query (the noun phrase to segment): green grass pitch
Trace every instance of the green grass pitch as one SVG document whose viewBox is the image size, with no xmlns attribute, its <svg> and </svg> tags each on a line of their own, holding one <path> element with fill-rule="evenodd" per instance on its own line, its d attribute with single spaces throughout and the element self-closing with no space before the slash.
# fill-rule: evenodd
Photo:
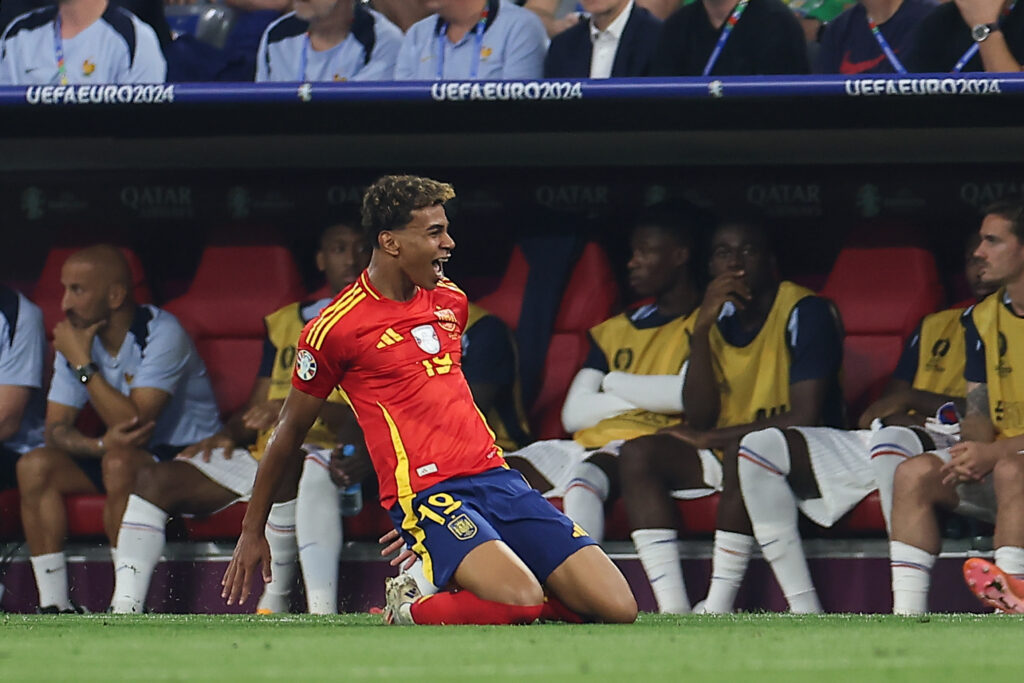
<svg viewBox="0 0 1024 683">
<path fill-rule="evenodd" d="M 269 680 L 294 681 L 318 680 L 423 683 L 452 680 L 501 681 L 605 680 L 644 683 L 651 681 L 858 681 L 1021 681 L 1023 674 L 1018 656 L 1024 649 L 1024 619 L 1010 616 L 938 615 L 918 619 L 883 616 L 797 616 L 766 614 L 673 617 L 645 614 L 632 626 L 543 624 L 515 627 L 383 627 L 376 616 L 358 615 L 327 617 L 284 615 L 267 617 L 158 615 L 134 616 L 48 616 L 4 615 L 0 621 L 0 681 L 62 680 L 215 681 Z"/>
</svg>

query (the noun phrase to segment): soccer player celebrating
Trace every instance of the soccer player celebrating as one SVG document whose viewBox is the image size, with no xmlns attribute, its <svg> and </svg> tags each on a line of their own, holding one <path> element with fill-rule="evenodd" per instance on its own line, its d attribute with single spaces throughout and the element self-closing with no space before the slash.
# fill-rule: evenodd
<svg viewBox="0 0 1024 683">
<path fill-rule="evenodd" d="M 379 483 L 381 501 L 408 545 L 422 558 L 425 577 L 436 585 L 454 584 L 463 590 L 421 598 L 414 580 L 404 575 L 388 581 L 386 621 L 401 624 L 526 624 L 540 617 L 631 623 L 636 617 L 636 603 L 623 576 L 597 545 L 505 465 L 500 449 L 475 405 L 461 370 L 461 334 L 467 323 L 467 296 L 444 277 L 443 268 L 455 244 L 449 234 L 444 203 L 455 196 L 450 185 L 412 176 L 385 176 L 371 186 L 363 199 L 363 225 L 376 239 L 369 267 L 303 330 L 299 341 L 293 384 L 260 467 L 239 540 L 222 583 L 229 604 L 246 601 L 254 569 L 261 564 L 264 580 L 270 580 L 270 552 L 263 530 L 279 480 L 293 477 L 302 461 L 294 455 L 327 396 L 336 386 L 346 393 L 362 428 Z"/>
</svg>

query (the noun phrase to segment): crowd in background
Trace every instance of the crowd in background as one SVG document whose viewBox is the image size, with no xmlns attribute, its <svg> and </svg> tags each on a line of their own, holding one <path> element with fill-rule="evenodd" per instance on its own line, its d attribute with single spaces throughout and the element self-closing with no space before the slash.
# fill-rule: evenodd
<svg viewBox="0 0 1024 683">
<path fill-rule="evenodd" d="M 289 0 L 225 0 L 218 4 L 181 0 L 64 0 L 57 4 L 43 0 L 6 0 L 0 10 L 0 85 L 191 82 L 196 81 L 267 81 L 288 82 L 641 77 L 648 76 L 710 76 L 819 73 L 831 74 L 1019 71 L 1024 47 L 1024 9 L 1004 0 L 959 0 L 942 4 L 934 0 L 701 0 Z"/>
</svg>

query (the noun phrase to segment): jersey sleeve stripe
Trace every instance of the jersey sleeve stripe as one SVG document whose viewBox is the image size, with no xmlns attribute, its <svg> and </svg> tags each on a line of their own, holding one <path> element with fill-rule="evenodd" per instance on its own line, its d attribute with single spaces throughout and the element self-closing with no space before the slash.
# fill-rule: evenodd
<svg viewBox="0 0 1024 683">
<path fill-rule="evenodd" d="M 441 286 L 464 295 L 465 297 L 465 292 L 462 290 L 450 280 L 442 280 L 437 283 Z"/>
<path fill-rule="evenodd" d="M 324 309 L 311 327 L 307 337 L 307 343 L 311 343 L 313 339 L 327 323 L 337 311 L 346 307 L 361 290 L 357 287 L 344 295 L 336 302 Z"/>
<path fill-rule="evenodd" d="M 396 424 L 387 410 L 381 403 L 377 402 L 388 427 L 396 457 L 395 477 L 398 501 L 404 513 L 402 528 L 414 538 L 415 542 L 411 549 L 421 557 L 424 575 L 430 583 L 434 583 L 432 559 L 425 546 L 425 533 L 418 525 L 418 520 L 412 507 L 415 494 L 412 489 L 408 455 Z"/>
<path fill-rule="evenodd" d="M 366 298 L 364 293 L 352 298 L 352 301 L 343 308 L 338 311 L 325 323 L 312 341 L 307 338 L 307 342 L 316 350 L 320 349 L 327 335 L 336 323 L 346 314 L 359 303 Z M 315 333 L 311 329 L 310 336 Z"/>
</svg>

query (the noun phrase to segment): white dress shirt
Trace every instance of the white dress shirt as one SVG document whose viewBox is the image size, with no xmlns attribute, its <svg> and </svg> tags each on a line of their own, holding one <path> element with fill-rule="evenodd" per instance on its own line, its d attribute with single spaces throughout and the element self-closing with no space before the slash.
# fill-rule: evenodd
<svg viewBox="0 0 1024 683">
<path fill-rule="evenodd" d="M 631 0 L 626 6 L 603 32 L 595 27 L 592 17 L 590 21 L 590 33 L 593 46 L 592 51 L 590 78 L 601 79 L 610 77 L 621 36 L 635 3 Z"/>
</svg>

